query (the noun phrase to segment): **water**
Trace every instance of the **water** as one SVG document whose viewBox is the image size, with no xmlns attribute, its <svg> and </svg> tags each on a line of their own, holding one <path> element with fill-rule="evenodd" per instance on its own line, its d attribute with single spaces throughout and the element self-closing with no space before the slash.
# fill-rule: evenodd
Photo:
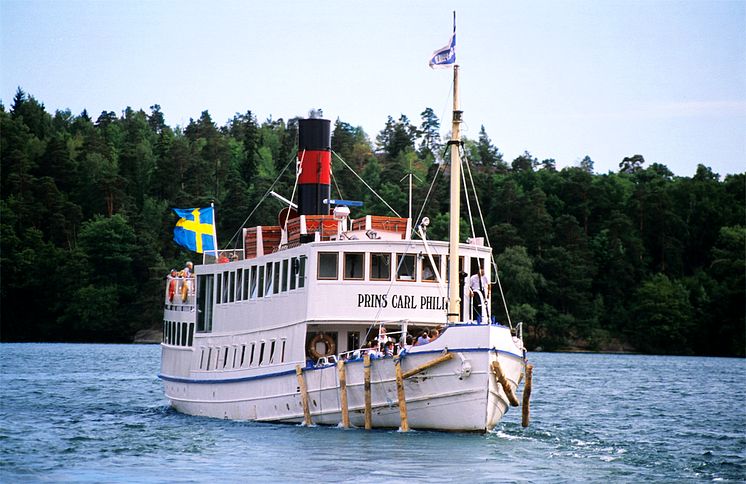
<svg viewBox="0 0 746 484">
<path fill-rule="evenodd" d="M 746 360 L 738 359 L 576 354 L 535 354 L 530 357 L 535 366 L 531 425 L 527 430 L 520 427 L 520 411 L 512 410 L 494 432 L 486 435 L 427 432 L 364 431 L 235 422 L 185 416 L 170 410 L 157 377 L 160 352 L 159 346 L 131 345 L 5 344 L 0 345 L 0 481 L 151 482 L 225 482 L 372 481 L 481 482 L 512 481 L 641 481 L 746 480 Z"/>
</svg>

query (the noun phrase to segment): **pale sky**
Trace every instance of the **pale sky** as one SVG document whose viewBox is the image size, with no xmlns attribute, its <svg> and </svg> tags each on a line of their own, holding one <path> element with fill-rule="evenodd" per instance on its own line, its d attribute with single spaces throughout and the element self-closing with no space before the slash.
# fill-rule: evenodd
<svg viewBox="0 0 746 484">
<path fill-rule="evenodd" d="M 68 108 L 76 115 L 86 108 L 94 119 L 104 110 L 120 113 L 128 106 L 148 112 L 151 105 L 160 103 L 168 124 L 184 126 L 206 109 L 221 126 L 237 112 L 253 111 L 259 119 L 305 116 L 310 108 L 322 108 L 326 117 L 363 127 L 373 141 L 389 116 L 406 115 L 418 125 L 422 110 L 430 106 L 441 119 L 443 136 L 450 130 L 450 70 L 431 70 L 426 64 L 432 52 L 448 42 L 452 27 L 452 10 L 457 9 L 457 61 L 461 68 L 461 108 L 464 112 L 464 135 L 476 140 L 481 124 L 509 162 L 527 150 L 538 159 L 556 158 L 558 168 L 575 165 L 587 154 L 595 161 L 596 172 L 616 171 L 622 158 L 639 153 L 650 163 L 664 163 L 677 175 L 691 176 L 700 162 L 722 175 L 746 171 L 746 0 L 730 1 L 581 1 L 330 1 L 153 1 L 0 0 L 0 98 L 8 110 L 18 85 L 44 103 L 48 111 Z"/>
</svg>

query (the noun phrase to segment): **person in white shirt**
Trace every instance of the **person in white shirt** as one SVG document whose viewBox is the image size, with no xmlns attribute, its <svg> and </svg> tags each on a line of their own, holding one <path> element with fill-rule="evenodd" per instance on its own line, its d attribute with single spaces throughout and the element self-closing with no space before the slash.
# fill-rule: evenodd
<svg viewBox="0 0 746 484">
<path fill-rule="evenodd" d="M 469 283 L 469 293 L 471 298 L 473 311 L 475 315 L 477 323 L 481 323 L 482 319 L 482 298 L 485 302 L 489 300 L 491 293 L 491 287 L 484 273 L 484 269 L 480 267 L 479 273 L 471 276 Z M 478 290 L 482 296 L 481 298 L 475 294 Z"/>
</svg>

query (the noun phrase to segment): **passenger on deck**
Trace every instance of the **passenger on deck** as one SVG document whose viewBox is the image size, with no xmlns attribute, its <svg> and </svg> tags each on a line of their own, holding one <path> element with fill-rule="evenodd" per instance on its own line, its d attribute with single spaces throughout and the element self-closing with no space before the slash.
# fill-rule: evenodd
<svg viewBox="0 0 746 484">
<path fill-rule="evenodd" d="M 438 329 L 434 328 L 432 328 L 429 333 L 429 341 L 431 342 L 438 338 L 439 337 L 439 333 Z"/>
<path fill-rule="evenodd" d="M 491 294 L 491 287 L 484 273 L 484 269 L 480 267 L 479 273 L 471 276 L 469 284 L 469 293 L 471 298 L 473 311 L 474 316 L 478 324 L 482 322 L 482 303 L 486 303 L 490 298 Z M 480 292 L 482 296 L 481 298 L 476 294 L 476 290 Z"/>
<path fill-rule="evenodd" d="M 188 278 L 192 277 L 193 271 L 193 264 L 191 261 L 187 261 L 185 266 L 182 272 L 183 277 Z"/>
<path fill-rule="evenodd" d="M 419 346 L 427 344 L 430 342 L 429 335 L 427 330 L 424 330 L 420 335 L 414 345 L 415 346 Z"/>
<path fill-rule="evenodd" d="M 168 293 L 168 298 L 169 302 L 173 303 L 173 301 L 177 288 L 177 284 L 178 272 L 173 267 L 170 272 L 169 278 Z"/>
<path fill-rule="evenodd" d="M 387 341 L 385 347 L 384 352 L 384 356 L 388 357 L 390 356 L 394 356 L 394 345 L 393 341 Z"/>
</svg>

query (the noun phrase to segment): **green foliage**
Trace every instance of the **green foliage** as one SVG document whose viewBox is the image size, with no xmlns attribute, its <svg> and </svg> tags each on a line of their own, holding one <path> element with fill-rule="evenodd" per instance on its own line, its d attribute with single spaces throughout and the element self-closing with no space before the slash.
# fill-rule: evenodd
<svg viewBox="0 0 746 484">
<path fill-rule="evenodd" d="M 298 119 L 258 121 L 251 111 L 236 115 L 220 127 L 206 110 L 182 128 L 167 126 L 159 105 L 143 110 L 103 111 L 94 121 L 85 110 L 77 116 L 65 109 L 49 115 L 41 102 L 19 89 L 8 110 L 0 106 L 0 339 L 18 341 L 129 341 L 136 330 L 157 326 L 162 316 L 163 274 L 192 257 L 171 241 L 174 218 L 170 208 L 203 206 L 213 202 L 218 209 L 218 239 L 224 244 L 241 244 L 233 237 L 276 179 L 275 191 L 289 197 L 292 191 Z M 473 220 L 469 221 L 464 194 L 460 224 L 462 239 L 486 236 L 492 244 L 512 321 L 523 321 L 528 347 L 604 349 L 612 340 L 617 347 L 656 353 L 744 355 L 746 219 L 746 172 L 722 178 L 701 164 L 692 177 L 675 177 L 665 166 L 634 155 L 621 160 L 619 173 L 594 174 L 593 160 L 586 156 L 576 166 L 557 170 L 555 159 L 538 160 L 527 152 L 507 164 L 482 125 L 477 140 L 464 139 L 463 148 L 480 200 L 486 228 L 485 235 L 472 197 Z M 332 132 L 334 197 L 364 201 L 364 209 L 353 208 L 353 217 L 392 212 L 348 170 L 348 164 L 401 215 L 408 212 L 408 174 L 413 173 L 413 213 L 417 214 L 437 172 L 437 178 L 422 214 L 430 218 L 429 239 L 448 239 L 448 162 L 440 135 L 441 123 L 431 108 L 425 108 L 416 126 L 405 116 L 389 117 L 374 143 L 362 129 L 337 118 Z M 275 225 L 281 205 L 270 197 L 255 211 L 247 225 Z M 507 317 L 498 289 L 493 288 L 494 315 L 504 323 Z"/>
</svg>

